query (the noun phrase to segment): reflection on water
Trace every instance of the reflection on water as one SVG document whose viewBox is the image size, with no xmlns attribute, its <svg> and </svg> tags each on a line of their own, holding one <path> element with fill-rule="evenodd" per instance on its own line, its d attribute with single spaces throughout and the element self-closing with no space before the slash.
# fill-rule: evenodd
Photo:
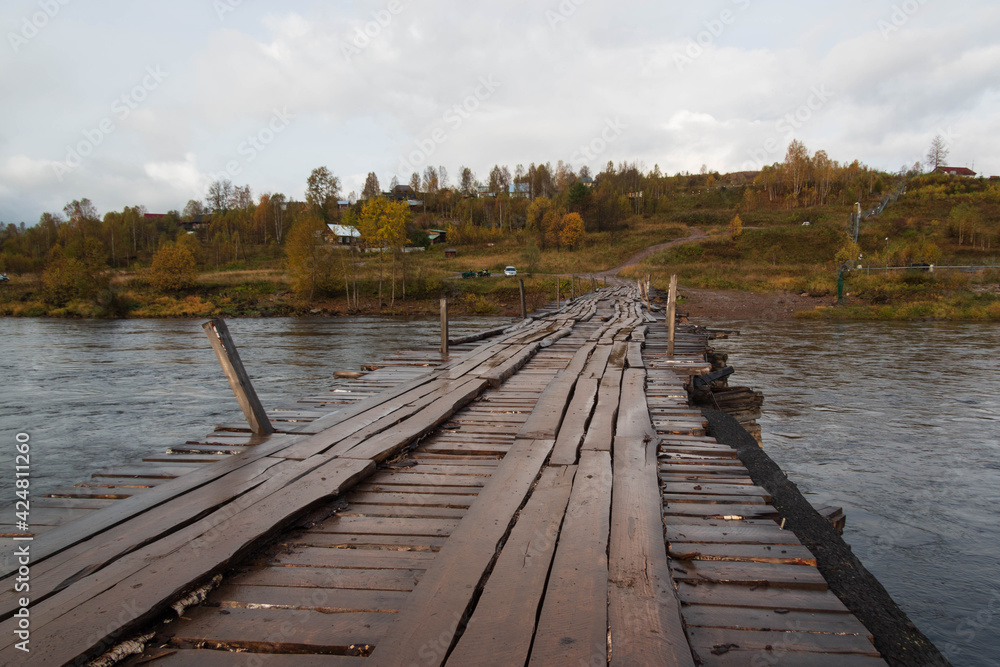
<svg viewBox="0 0 1000 667">
<path fill-rule="evenodd" d="M 32 494 L 38 494 L 78 482 L 98 469 L 129 463 L 192 438 L 204 437 L 217 423 L 245 421 L 199 321 L 179 320 L 80 321 L 17 319 L 0 319 L 2 393 L 0 397 L 0 507 L 13 503 L 14 436 L 22 431 L 31 434 Z M 377 361 L 400 350 L 440 344 L 438 321 L 366 318 L 346 319 L 313 318 L 309 319 L 247 319 L 228 322 L 244 362 L 265 407 L 325 392 L 336 371 L 358 370 L 362 363 Z M 452 319 L 453 337 L 510 322 L 503 319 Z"/>
<path fill-rule="evenodd" d="M 779 323 L 713 322 L 713 326 L 742 330 L 742 336 L 714 343 L 716 348 L 730 353 L 730 364 L 737 368 L 731 383 L 752 386 L 765 392 L 763 431 L 765 448 L 814 503 L 844 506 L 848 521 L 844 538 L 917 624 L 958 665 L 994 665 L 1000 655 L 1000 525 L 995 515 L 1000 501 L 1000 364 L 1000 328 L 979 324 Z"/>
</svg>

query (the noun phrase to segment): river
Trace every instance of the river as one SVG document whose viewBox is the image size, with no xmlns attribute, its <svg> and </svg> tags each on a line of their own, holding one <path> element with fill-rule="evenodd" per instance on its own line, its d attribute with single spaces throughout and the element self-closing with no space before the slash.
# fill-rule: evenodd
<svg viewBox="0 0 1000 667">
<path fill-rule="evenodd" d="M 997 513 L 1000 501 L 1000 328 L 988 324 L 912 323 L 716 322 L 710 325 L 740 330 L 742 335 L 713 343 L 716 349 L 730 353 L 729 362 L 736 370 L 729 383 L 761 389 L 765 395 L 762 429 L 765 449 L 815 505 L 842 505 L 848 518 L 844 539 L 914 621 L 956 665 L 997 665 L 1000 657 L 1000 531 Z"/>
<path fill-rule="evenodd" d="M 710 322 L 712 326 L 742 330 L 742 335 L 714 343 L 737 370 L 731 382 L 764 390 L 766 398 L 762 423 L 765 448 L 814 503 L 843 506 L 848 517 L 845 538 L 918 626 L 959 666 L 995 665 L 1000 652 L 1000 528 L 996 517 L 1000 490 L 1000 327 L 980 324 L 838 324 L 803 322 Z M 94 321 L 0 319 L 4 350 L 0 358 L 0 507 L 13 503 L 14 436 L 22 431 L 31 434 L 33 494 L 76 483 L 100 468 L 127 463 L 210 431 L 216 423 L 242 421 L 242 415 L 198 321 L 162 320 Z M 308 318 L 230 320 L 229 326 L 265 406 L 324 391 L 335 371 L 354 370 L 403 348 L 437 344 L 439 333 L 436 321 Z M 453 335 L 493 326 L 509 320 L 464 319 L 453 322 Z"/>
</svg>

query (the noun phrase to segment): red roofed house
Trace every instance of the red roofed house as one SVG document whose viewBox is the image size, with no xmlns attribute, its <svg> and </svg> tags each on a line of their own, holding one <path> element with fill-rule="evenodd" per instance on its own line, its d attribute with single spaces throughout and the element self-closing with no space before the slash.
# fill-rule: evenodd
<svg viewBox="0 0 1000 667">
<path fill-rule="evenodd" d="M 934 173 L 940 173 L 955 176 L 967 177 L 971 178 L 977 175 L 974 171 L 968 168 L 960 167 L 959 168 L 953 167 L 940 166 L 935 169 Z"/>
</svg>

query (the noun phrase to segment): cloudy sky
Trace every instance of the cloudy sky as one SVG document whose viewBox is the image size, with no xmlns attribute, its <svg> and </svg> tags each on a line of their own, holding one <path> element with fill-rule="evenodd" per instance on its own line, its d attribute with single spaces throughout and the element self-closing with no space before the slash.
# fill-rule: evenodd
<svg viewBox="0 0 1000 667">
<path fill-rule="evenodd" d="M 578 0 L 507 0 L 501 3 L 394 0 L 265 3 L 261 0 L 5 0 L 0 7 L 0 90 L 0 221 L 34 223 L 43 211 L 59 211 L 70 200 L 89 197 L 102 213 L 141 203 L 154 213 L 183 208 L 188 199 L 203 199 L 209 181 L 223 176 L 256 192 L 282 192 L 301 199 L 310 170 L 325 165 L 343 180 L 345 195 L 362 187 L 366 173 L 374 170 L 384 186 L 430 164 L 444 165 L 453 184 L 463 164 L 484 178 L 492 165 L 564 161 L 598 170 L 609 161 L 632 161 L 667 172 L 750 169 L 781 160 L 792 137 L 843 162 L 855 159 L 891 171 L 922 159 L 935 134 L 947 138 L 951 164 L 1000 175 L 1000 6 L 993 0 L 812 0 L 711 0 L 697 3 Z"/>
</svg>

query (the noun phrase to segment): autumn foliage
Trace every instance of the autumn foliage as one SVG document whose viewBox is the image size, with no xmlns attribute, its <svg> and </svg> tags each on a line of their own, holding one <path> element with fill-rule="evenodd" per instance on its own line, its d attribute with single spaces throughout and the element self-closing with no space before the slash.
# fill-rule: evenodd
<svg viewBox="0 0 1000 667">
<path fill-rule="evenodd" d="M 195 258 L 188 249 L 174 245 L 165 245 L 158 250 L 153 257 L 149 275 L 150 284 L 155 288 L 162 291 L 177 291 L 194 286 L 197 276 L 197 268 Z"/>
</svg>

